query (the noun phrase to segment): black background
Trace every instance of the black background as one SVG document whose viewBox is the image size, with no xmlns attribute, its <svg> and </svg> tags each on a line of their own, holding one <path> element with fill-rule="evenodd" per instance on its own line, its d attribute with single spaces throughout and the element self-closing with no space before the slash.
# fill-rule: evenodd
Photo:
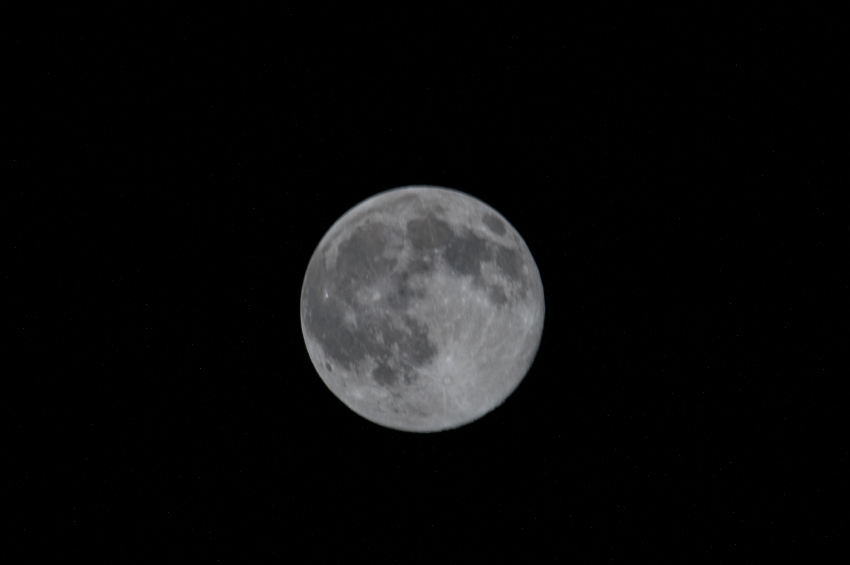
<svg viewBox="0 0 850 565">
<path fill-rule="evenodd" d="M 838 157 L 836 31 L 829 22 L 801 24 L 794 14 L 768 21 L 758 14 L 598 13 L 489 6 L 485 11 L 393 8 L 258 11 L 234 6 L 38 15 L 9 44 L 14 93 L 3 229 L 8 262 L 3 316 L 11 329 L 3 369 L 5 495 L 11 500 L 13 550 L 32 556 L 44 551 L 113 562 L 183 561 L 203 554 L 223 560 L 328 559 L 331 554 L 378 562 L 465 561 L 497 558 L 555 562 L 633 561 L 643 555 L 686 562 L 754 562 L 768 550 L 801 559 L 845 537 L 846 521 L 835 514 L 846 492 L 847 444 L 839 423 L 839 377 L 847 368 L 847 220 L 838 179 L 827 173 Z M 540 269 L 547 303 L 543 340 L 529 375 L 504 405 L 472 425 L 440 434 L 406 434 L 374 425 L 351 412 L 329 392 L 312 367 L 301 337 L 298 296 L 308 260 L 327 228 L 350 208 L 376 192 L 413 184 L 445 186 L 471 194 L 501 211 L 524 237 Z"/>
</svg>

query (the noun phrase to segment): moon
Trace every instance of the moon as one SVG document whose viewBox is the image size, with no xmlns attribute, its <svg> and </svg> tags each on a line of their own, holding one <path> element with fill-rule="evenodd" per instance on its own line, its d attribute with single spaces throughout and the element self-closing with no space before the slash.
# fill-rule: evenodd
<svg viewBox="0 0 850 565">
<path fill-rule="evenodd" d="M 524 240 L 503 216 L 480 200 L 450 188 L 413 186 L 381 192 L 357 205 L 336 221 L 313 252 L 303 282 L 300 307 L 302 331 L 312 364 L 325 384 L 348 408 L 369 421 L 393 429 L 412 432 L 433 432 L 457 428 L 478 419 L 502 404 L 517 387 L 530 368 L 541 340 L 545 307 L 540 273 Z"/>
</svg>

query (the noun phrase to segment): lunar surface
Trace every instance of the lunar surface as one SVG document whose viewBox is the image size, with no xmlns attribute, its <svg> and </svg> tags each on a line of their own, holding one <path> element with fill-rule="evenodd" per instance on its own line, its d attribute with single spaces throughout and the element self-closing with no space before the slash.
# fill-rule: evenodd
<svg viewBox="0 0 850 565">
<path fill-rule="evenodd" d="M 331 227 L 313 254 L 304 279 L 301 297 L 302 331 L 311 360 L 327 387 L 354 412 L 379 425 L 404 431 L 431 432 L 459 427 L 483 416 L 503 403 L 525 377 L 540 344 L 544 317 L 544 296 L 539 272 L 526 243 L 503 216 L 479 200 L 451 189 L 419 186 L 382 192 L 351 209 Z"/>
</svg>

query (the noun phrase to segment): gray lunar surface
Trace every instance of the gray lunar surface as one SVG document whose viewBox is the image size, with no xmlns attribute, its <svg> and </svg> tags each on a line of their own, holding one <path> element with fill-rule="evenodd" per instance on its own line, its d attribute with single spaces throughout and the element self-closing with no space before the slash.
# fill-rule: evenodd
<svg viewBox="0 0 850 565">
<path fill-rule="evenodd" d="M 404 431 L 429 432 L 455 428 L 480 418 L 504 402 L 528 372 L 540 343 L 545 310 L 542 284 L 536 264 L 523 239 L 503 216 L 481 201 L 457 191 L 436 187 L 414 186 L 381 193 L 355 206 L 335 223 L 319 243 L 308 265 L 301 293 L 301 322 L 305 343 L 314 366 L 329 389 L 354 412 L 379 425 Z"/>
</svg>

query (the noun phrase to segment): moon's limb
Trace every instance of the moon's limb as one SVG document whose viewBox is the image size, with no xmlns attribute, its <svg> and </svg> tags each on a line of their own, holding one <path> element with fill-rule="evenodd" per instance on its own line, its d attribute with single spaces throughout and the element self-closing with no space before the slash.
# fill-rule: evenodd
<svg viewBox="0 0 850 565">
<path fill-rule="evenodd" d="M 524 241 L 502 216 L 485 204 L 460 192 L 430 187 L 411 187 L 378 194 L 350 210 L 328 231 L 311 259 L 302 288 L 302 327 L 309 354 L 324 383 L 353 411 L 380 425 L 408 431 L 435 431 L 456 427 L 479 418 L 503 402 L 518 385 L 531 365 L 543 330 L 544 304 L 539 272 Z"/>
</svg>

